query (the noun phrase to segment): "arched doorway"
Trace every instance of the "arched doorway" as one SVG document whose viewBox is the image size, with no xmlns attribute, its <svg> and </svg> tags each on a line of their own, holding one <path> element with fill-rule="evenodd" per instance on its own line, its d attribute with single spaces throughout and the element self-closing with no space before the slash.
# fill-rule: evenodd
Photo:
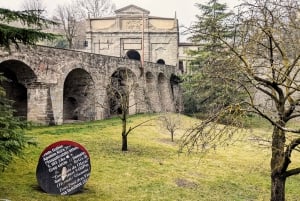
<svg viewBox="0 0 300 201">
<path fill-rule="evenodd" d="M 14 115 L 18 117 L 20 117 L 27 120 L 28 104 L 27 89 L 27 85 L 37 80 L 37 78 L 35 74 L 29 66 L 22 62 L 17 60 L 9 60 L 2 62 L 0 65 L 0 71 L 6 79 L 0 83 L 1 85 L 4 89 L 6 93 L 7 98 L 13 101 L 12 105 L 14 110 L 15 110 Z"/>
<path fill-rule="evenodd" d="M 95 119 L 95 87 L 92 78 L 89 73 L 82 69 L 75 69 L 70 72 L 66 78 L 64 83 L 63 102 L 63 118 L 65 122 L 72 120 L 79 120 L 86 121 Z"/>
<path fill-rule="evenodd" d="M 182 93 L 180 88 L 179 84 L 183 82 L 182 81 L 181 78 L 174 74 L 171 74 L 170 80 L 172 96 L 173 101 L 175 105 L 175 111 L 177 112 L 181 112 L 183 110 L 182 105 L 182 100 L 180 94 Z"/>
<path fill-rule="evenodd" d="M 141 56 L 140 56 L 139 52 L 138 52 L 135 50 L 129 50 L 126 54 L 126 56 L 127 58 L 140 61 L 141 60 Z"/>
<path fill-rule="evenodd" d="M 135 74 L 130 70 L 126 68 L 120 68 L 112 74 L 110 83 L 107 89 L 108 102 L 110 110 L 110 114 L 111 116 L 118 115 L 125 111 L 126 113 L 130 114 L 134 114 L 136 111 L 136 109 L 135 92 L 138 86 L 136 83 L 137 78 Z"/>
<path fill-rule="evenodd" d="M 157 62 L 159 64 L 165 64 L 165 61 L 162 59 L 158 59 Z"/>
</svg>

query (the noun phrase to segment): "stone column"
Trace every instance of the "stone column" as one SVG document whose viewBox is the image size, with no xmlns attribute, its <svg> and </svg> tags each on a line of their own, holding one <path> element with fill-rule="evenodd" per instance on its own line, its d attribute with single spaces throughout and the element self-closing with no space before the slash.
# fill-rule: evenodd
<svg viewBox="0 0 300 201">
<path fill-rule="evenodd" d="M 36 82 L 29 84 L 27 87 L 28 106 L 27 120 L 32 122 L 41 124 L 48 125 L 54 124 L 53 110 L 52 105 L 50 94 L 50 88 L 48 84 L 37 82 Z"/>
<path fill-rule="evenodd" d="M 129 108 L 129 114 L 144 113 L 149 112 L 149 110 L 148 101 L 146 96 L 147 91 L 146 86 L 146 82 L 144 77 L 141 77 L 139 81 L 138 79 L 138 85 L 135 89 L 134 87 L 134 94 L 131 94 L 130 98 L 131 100 L 130 104 L 132 107 L 133 103 L 135 103 L 135 107 L 133 107 Z"/>
<path fill-rule="evenodd" d="M 148 83 L 147 89 L 147 93 L 149 101 L 150 107 L 151 112 L 155 112 L 157 113 L 162 111 L 160 98 L 159 91 L 157 88 L 157 84 L 156 86 L 155 83 Z"/>
<path fill-rule="evenodd" d="M 59 84 L 51 84 L 50 86 L 49 84 L 49 89 L 48 96 L 49 94 L 48 101 L 49 105 L 53 106 L 52 107 L 52 109 L 53 110 L 49 111 L 51 115 L 52 113 L 54 118 L 54 123 L 55 125 L 59 125 L 63 124 L 63 85 Z"/>
<path fill-rule="evenodd" d="M 99 120 L 104 119 L 108 117 L 109 117 L 109 107 L 107 101 L 107 96 L 106 89 L 103 87 L 98 87 L 104 85 L 104 83 L 98 83 L 100 84 L 96 84 L 95 97 L 95 120 Z"/>
</svg>

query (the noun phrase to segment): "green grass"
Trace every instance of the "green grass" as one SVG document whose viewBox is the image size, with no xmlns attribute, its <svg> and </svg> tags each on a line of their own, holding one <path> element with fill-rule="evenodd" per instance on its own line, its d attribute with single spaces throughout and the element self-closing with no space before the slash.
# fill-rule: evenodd
<svg viewBox="0 0 300 201">
<path fill-rule="evenodd" d="M 8 199 L 12 201 L 50 201 L 54 200 L 63 201 L 102 201 L 176 201 L 199 201 L 203 200 L 214 201 L 238 201 L 269 200 L 270 178 L 269 168 L 270 150 L 260 147 L 255 142 L 248 140 L 250 135 L 271 134 L 270 130 L 254 129 L 252 133 L 244 133 L 244 140 L 235 143 L 234 145 L 217 149 L 205 154 L 178 154 L 178 144 L 170 142 L 170 136 L 154 121 L 133 131 L 128 137 L 129 151 L 124 154 L 121 150 L 120 121 L 116 118 L 100 121 L 49 127 L 35 127 L 27 133 L 34 137 L 38 143 L 38 147 L 27 147 L 23 159 L 17 157 L 5 172 L 0 172 L 0 199 Z M 41 151 L 50 144 L 60 140 L 72 140 L 82 144 L 90 153 L 92 170 L 90 177 L 82 192 L 74 195 L 60 196 L 46 194 L 39 189 L 35 176 L 36 167 Z M 288 179 L 286 187 L 287 200 L 299 200 L 299 193 L 300 175 Z M 133 125 L 156 116 L 137 115 L 130 118 Z M 183 125 L 186 129 L 195 119 L 183 116 Z M 184 127 L 175 137 L 177 142 L 184 131 Z M 296 160 L 299 165 L 300 160 Z"/>
</svg>

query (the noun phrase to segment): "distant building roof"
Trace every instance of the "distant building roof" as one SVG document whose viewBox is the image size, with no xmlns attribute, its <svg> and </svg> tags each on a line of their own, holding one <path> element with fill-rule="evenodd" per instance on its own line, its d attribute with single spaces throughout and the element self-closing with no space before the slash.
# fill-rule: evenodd
<svg viewBox="0 0 300 201">
<path fill-rule="evenodd" d="M 143 14 L 145 18 L 150 19 L 154 19 L 173 20 L 177 20 L 176 16 L 176 14 L 174 18 L 168 17 L 149 16 L 150 12 L 150 11 L 147 10 L 132 4 L 116 10 L 114 11 L 115 15 L 114 16 L 110 16 L 93 18 L 89 18 L 88 20 L 107 20 L 116 19 L 116 17 L 131 17 L 141 17 Z"/>
</svg>

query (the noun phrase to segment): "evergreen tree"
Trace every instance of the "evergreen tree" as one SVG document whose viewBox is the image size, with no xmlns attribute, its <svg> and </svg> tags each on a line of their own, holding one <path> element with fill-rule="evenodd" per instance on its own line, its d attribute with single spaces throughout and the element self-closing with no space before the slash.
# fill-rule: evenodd
<svg viewBox="0 0 300 201">
<path fill-rule="evenodd" d="M 0 167 L 5 168 L 12 160 L 14 155 L 18 156 L 22 153 L 22 149 L 25 148 L 26 144 L 35 144 L 30 138 L 25 136 L 25 130 L 24 130 L 27 126 L 27 122 L 22 121 L 18 118 L 13 116 L 14 111 L 12 107 L 12 101 L 8 100 L 5 93 L 4 89 L 0 86 Z M 2 81 L 6 78 L 0 77 L 0 82 L 4 82 Z"/>
<path fill-rule="evenodd" d="M 6 9 L 0 8 L 0 47 L 4 47 L 9 50 L 12 43 L 19 49 L 19 43 L 27 45 L 34 45 L 38 41 L 42 39 L 53 39 L 55 35 L 48 33 L 44 33 L 40 31 L 43 27 L 47 26 L 47 23 L 54 23 L 48 21 L 44 19 L 39 18 L 35 11 L 13 11 Z M 23 148 L 28 144 L 32 143 L 31 139 L 25 136 L 25 130 L 24 130 L 27 126 L 27 122 L 22 121 L 18 118 L 13 115 L 14 111 L 12 107 L 12 101 L 7 98 L 5 92 L 4 88 L 2 87 L 2 83 L 5 79 L 0 73 L 0 167 L 5 168 L 12 160 L 14 155 L 19 156 L 22 152 Z M 22 23 L 23 27 L 15 27 L 8 25 L 12 22 L 18 22 Z"/>
<path fill-rule="evenodd" d="M 185 89 L 184 94 L 185 112 L 190 113 L 196 113 L 203 117 L 215 112 L 221 108 L 225 107 L 236 100 L 243 98 L 243 94 L 239 92 L 239 87 L 231 82 L 223 79 L 225 73 L 229 77 L 239 76 L 234 71 L 232 63 L 226 59 L 228 56 L 228 52 L 223 44 L 219 40 L 220 35 L 227 38 L 232 38 L 234 31 L 233 27 L 230 24 L 230 18 L 233 14 L 232 12 L 228 12 L 226 4 L 221 4 L 216 0 L 210 0 L 207 5 L 200 4 L 196 4 L 201 12 L 201 15 L 197 15 L 197 20 L 195 24 L 191 26 L 189 30 L 192 35 L 190 39 L 199 46 L 198 50 L 188 52 L 195 58 L 195 59 L 190 67 L 192 74 L 185 76 L 184 89 Z"/>
<path fill-rule="evenodd" d="M 22 43 L 26 45 L 33 45 L 40 40 L 45 40 L 43 39 L 51 40 L 55 38 L 54 34 L 42 32 L 40 29 L 45 28 L 49 25 L 54 25 L 57 23 L 38 17 L 41 15 L 37 15 L 37 12 L 33 10 L 29 11 L 12 11 L 8 9 L 0 8 L 0 47 L 2 46 L 8 49 L 11 44 L 15 44 L 18 49 L 18 43 Z M 17 22 L 21 23 L 22 27 L 16 27 L 9 24 L 13 22 Z"/>
<path fill-rule="evenodd" d="M 226 4 L 222 4 L 218 3 L 218 0 L 210 0 L 207 5 L 201 4 L 196 4 L 200 11 L 202 15 L 196 15 L 197 21 L 189 28 L 193 36 L 189 38 L 193 41 L 191 42 L 198 44 L 201 48 L 195 51 L 191 51 L 190 53 L 197 58 L 195 63 L 199 63 L 203 67 L 207 66 L 211 66 L 215 65 L 216 61 L 221 60 L 220 56 L 226 55 L 225 46 L 218 40 L 219 34 L 223 34 L 226 37 L 232 37 L 232 26 L 230 26 L 230 17 L 233 16 L 233 12 L 228 12 Z M 198 69 L 191 69 L 196 71 L 200 69 Z"/>
</svg>

